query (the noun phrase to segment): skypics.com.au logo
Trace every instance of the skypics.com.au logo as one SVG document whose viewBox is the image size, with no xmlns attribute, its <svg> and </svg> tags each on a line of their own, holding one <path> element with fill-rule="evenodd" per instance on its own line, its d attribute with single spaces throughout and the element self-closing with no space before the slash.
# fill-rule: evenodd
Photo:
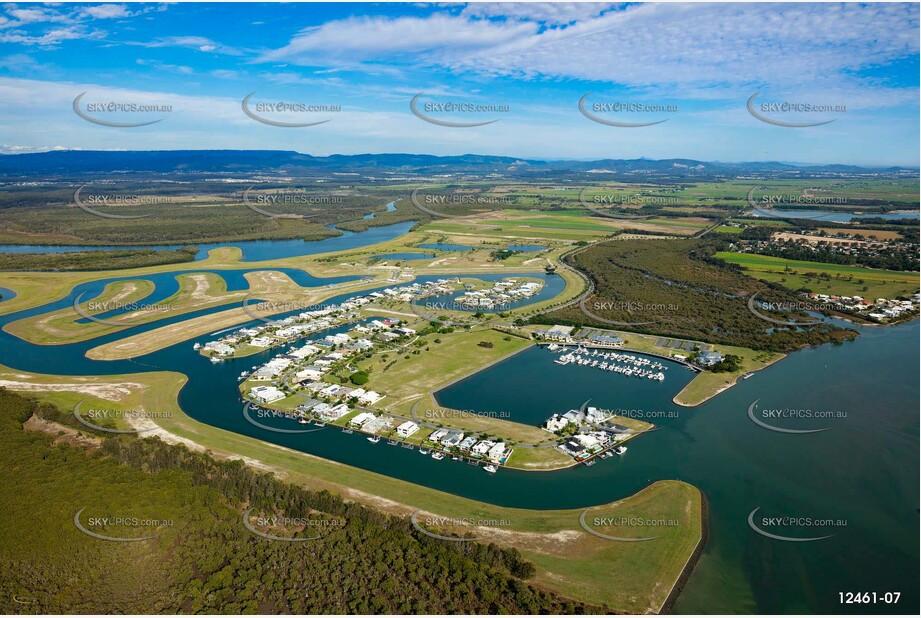
<svg viewBox="0 0 921 618">
<path fill-rule="evenodd" d="M 252 102 L 255 91 L 245 96 L 241 102 L 242 111 L 246 116 L 259 123 L 280 128 L 301 128 L 317 126 L 330 122 L 334 118 L 313 119 L 300 121 L 282 120 L 296 115 L 318 114 L 326 116 L 343 111 L 340 105 L 322 104 L 312 104 L 296 101 Z"/>
<path fill-rule="evenodd" d="M 578 106 L 579 110 L 582 115 L 593 122 L 611 127 L 624 128 L 637 128 L 653 126 L 667 122 L 668 118 L 660 118 L 664 114 L 675 113 L 679 111 L 678 106 L 674 104 L 648 103 L 632 101 L 606 101 L 587 103 L 592 92 L 588 92 L 579 99 Z M 641 121 L 626 121 L 629 116 L 645 118 Z M 650 116 L 656 119 L 652 120 L 644 120 Z"/>
<path fill-rule="evenodd" d="M 244 527 L 252 534 L 271 541 L 293 543 L 319 540 L 329 535 L 333 531 L 346 527 L 346 520 L 340 517 L 294 517 L 276 514 L 252 516 L 256 508 L 252 507 L 243 514 L 242 521 Z"/>
<path fill-rule="evenodd" d="M 484 126 L 498 122 L 501 118 L 490 118 L 493 116 L 510 112 L 510 106 L 506 104 L 486 103 L 476 103 L 464 101 L 447 101 L 439 102 L 422 100 L 426 93 L 419 93 L 410 100 L 410 111 L 421 120 L 434 125 L 451 128 L 468 128 Z M 488 119 L 463 121 L 458 120 L 458 116 L 481 118 L 485 117 Z"/>
</svg>

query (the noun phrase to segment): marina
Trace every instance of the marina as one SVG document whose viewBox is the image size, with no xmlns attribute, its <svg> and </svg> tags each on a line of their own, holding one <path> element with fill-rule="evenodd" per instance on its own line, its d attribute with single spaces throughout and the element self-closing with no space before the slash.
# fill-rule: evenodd
<svg viewBox="0 0 921 618">
<path fill-rule="evenodd" d="M 669 368 L 660 362 L 636 355 L 596 349 L 590 351 L 580 347 L 574 351 L 561 354 L 554 362 L 560 365 L 574 364 L 611 372 L 630 377 L 644 378 L 661 382 L 665 380 L 665 371 Z"/>
</svg>

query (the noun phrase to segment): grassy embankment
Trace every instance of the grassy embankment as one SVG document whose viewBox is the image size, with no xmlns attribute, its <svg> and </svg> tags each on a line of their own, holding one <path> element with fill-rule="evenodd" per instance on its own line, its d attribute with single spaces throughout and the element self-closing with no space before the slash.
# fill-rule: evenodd
<svg viewBox="0 0 921 618">
<path fill-rule="evenodd" d="M 8 325 L 5 330 L 25 340 L 42 345 L 59 345 L 92 339 L 133 326 L 175 315 L 180 315 L 241 300 L 247 295 L 245 291 L 227 292 L 224 278 L 212 273 L 178 274 L 179 289 L 176 293 L 155 303 L 145 304 L 144 300 L 154 289 L 153 282 L 145 279 L 110 282 L 98 297 L 82 302 L 79 307 L 86 315 L 97 316 L 126 304 L 137 303 L 137 309 L 102 318 L 106 323 L 86 320 L 71 307 L 17 321 Z M 272 289 L 265 280 L 266 273 L 250 273 L 245 275 L 254 289 Z"/>
</svg>

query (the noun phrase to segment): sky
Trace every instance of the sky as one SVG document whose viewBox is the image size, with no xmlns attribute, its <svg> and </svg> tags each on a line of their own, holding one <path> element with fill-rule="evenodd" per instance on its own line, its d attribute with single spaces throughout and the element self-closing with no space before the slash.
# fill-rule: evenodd
<svg viewBox="0 0 921 618">
<path fill-rule="evenodd" d="M 220 3 L 40 4 L 0 4 L 0 152 L 7 154 L 53 150 L 279 149 L 318 155 L 397 152 L 454 155 L 473 153 L 535 159 L 684 158 L 712 161 L 781 161 L 797 163 L 919 166 L 919 5 L 906 3 L 865 4 L 491 3 L 368 3 L 306 4 Z"/>
</svg>

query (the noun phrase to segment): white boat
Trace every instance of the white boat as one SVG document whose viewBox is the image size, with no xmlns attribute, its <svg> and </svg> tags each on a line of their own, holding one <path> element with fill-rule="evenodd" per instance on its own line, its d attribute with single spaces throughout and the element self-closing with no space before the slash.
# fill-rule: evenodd
<svg viewBox="0 0 921 618">
<path fill-rule="evenodd" d="M 193 350 L 198 350 L 201 348 L 201 344 L 199 343 L 195 343 L 193 346 Z"/>
<path fill-rule="evenodd" d="M 620 445 L 616 447 L 615 446 L 614 453 L 618 455 L 622 455 L 627 451 L 627 447 L 622 445 Z"/>
<path fill-rule="evenodd" d="M 496 473 L 498 468 L 495 465 L 491 464 L 484 467 L 484 470 L 490 473 Z"/>
<path fill-rule="evenodd" d="M 420 448 L 419 451 L 420 454 L 426 455 L 430 453 L 430 452 L 428 449 Z"/>
<path fill-rule="evenodd" d="M 436 452 L 432 453 L 432 458 L 436 460 L 443 460 L 445 456 L 443 453 L 439 452 Z"/>
<path fill-rule="evenodd" d="M 380 436 L 372 436 L 367 438 L 368 441 L 375 444 L 379 442 L 380 440 Z"/>
<path fill-rule="evenodd" d="M 308 424 L 308 420 L 304 418 L 300 418 L 298 421 L 299 424 L 303 424 L 304 425 Z"/>
<path fill-rule="evenodd" d="M 213 363 L 219 363 L 223 361 L 223 359 L 216 357 L 211 357 L 210 360 Z"/>
</svg>

